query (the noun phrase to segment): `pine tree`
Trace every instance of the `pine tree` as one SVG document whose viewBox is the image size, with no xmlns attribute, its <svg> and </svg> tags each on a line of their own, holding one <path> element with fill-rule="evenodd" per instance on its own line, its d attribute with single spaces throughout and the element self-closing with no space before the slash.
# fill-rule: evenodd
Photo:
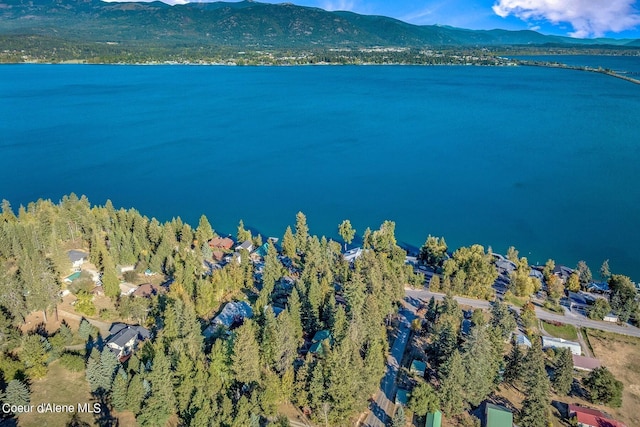
<svg viewBox="0 0 640 427">
<path fill-rule="evenodd" d="M 8 384 L 5 391 L 3 401 L 5 404 L 12 405 L 25 406 L 29 405 L 30 399 L 30 392 L 26 384 L 19 380 L 13 378 Z"/>
<path fill-rule="evenodd" d="M 214 231 L 207 218 L 204 214 L 200 217 L 198 226 L 195 232 L 195 238 L 198 242 L 199 245 L 205 244 L 215 236 Z"/>
<path fill-rule="evenodd" d="M 127 375 L 124 369 L 120 368 L 117 373 L 113 384 L 112 391 L 111 401 L 115 410 L 121 412 L 126 410 L 128 403 L 127 398 L 128 380 Z"/>
<path fill-rule="evenodd" d="M 456 348 L 446 364 L 443 373 L 441 381 L 441 386 L 438 393 L 442 404 L 442 410 L 448 416 L 456 415 L 460 413 L 464 410 L 464 388 L 466 383 L 464 375 L 464 369 L 462 357 Z"/>
<path fill-rule="evenodd" d="M 405 413 L 404 408 L 401 404 L 396 411 L 394 415 L 391 423 L 392 427 L 404 427 L 406 423 L 406 417 Z"/>
<path fill-rule="evenodd" d="M 464 346 L 463 364 L 465 369 L 466 388 L 465 386 L 465 398 L 473 407 L 477 407 L 493 390 L 499 368 L 499 364 L 496 356 L 502 354 L 495 351 L 492 347 L 493 344 L 490 339 L 486 329 L 482 327 L 474 326 Z"/>
<path fill-rule="evenodd" d="M 253 322 L 250 320 L 245 320 L 244 324 L 236 330 L 233 344 L 232 367 L 236 380 L 242 383 L 249 384 L 258 383 L 260 380 L 260 353 Z"/>
<path fill-rule="evenodd" d="M 573 360 L 572 355 L 569 349 L 560 349 L 557 355 L 557 361 L 555 365 L 554 373 L 553 386 L 557 393 L 561 395 L 566 395 L 570 393 L 573 380 Z"/>
<path fill-rule="evenodd" d="M 147 427 L 164 426 L 175 410 L 176 404 L 175 396 L 173 392 L 171 369 L 169 361 L 165 355 L 162 348 L 157 345 L 153 361 L 152 369 L 148 376 L 148 379 L 151 385 L 151 394 L 145 399 L 143 408 L 137 420 L 142 427 Z"/>
<path fill-rule="evenodd" d="M 338 228 L 339 234 L 343 239 L 345 247 L 345 252 L 347 249 L 347 244 L 351 244 L 356 233 L 355 229 L 352 226 L 351 222 L 347 219 L 340 224 Z"/>
<path fill-rule="evenodd" d="M 549 399 L 550 383 L 545 368 L 544 353 L 543 355 L 541 342 L 540 338 L 533 340 L 533 345 L 529 350 L 524 360 L 524 368 L 523 370 L 525 390 L 525 396 L 520 416 L 520 425 L 523 427 L 547 427 L 549 422 Z"/>
<path fill-rule="evenodd" d="M 292 260 L 296 260 L 296 241 L 290 226 L 288 226 L 284 234 L 282 244 L 282 250 L 284 255 L 288 257 Z"/>
<path fill-rule="evenodd" d="M 20 354 L 20 358 L 25 366 L 27 375 L 32 378 L 41 378 L 45 376 L 47 372 L 47 363 L 48 355 L 41 336 L 36 334 L 24 336 L 22 342 L 22 350 Z"/>
<path fill-rule="evenodd" d="M 611 372 L 605 367 L 601 367 L 593 370 L 583 382 L 589 393 L 590 400 L 595 403 L 604 404 L 608 406 L 617 408 L 622 405 L 622 401 L 623 383 L 615 378 Z"/>
<path fill-rule="evenodd" d="M 426 416 L 427 413 L 432 413 L 440 409 L 440 401 L 436 393 L 431 384 L 422 381 L 417 384 L 412 391 L 409 399 L 408 406 L 417 416 L 422 417 Z"/>
<path fill-rule="evenodd" d="M 504 380 L 508 383 L 514 385 L 522 379 L 523 360 L 524 356 L 522 353 L 521 347 L 517 344 L 514 336 L 511 341 L 512 347 L 511 351 L 507 358 L 504 374 Z"/>
<path fill-rule="evenodd" d="M 307 243 L 309 236 L 309 228 L 307 224 L 306 216 L 302 212 L 298 212 L 296 216 L 296 227 L 295 225 L 296 233 L 295 231 L 296 248 L 297 252 L 304 254 L 307 249 Z"/>
</svg>

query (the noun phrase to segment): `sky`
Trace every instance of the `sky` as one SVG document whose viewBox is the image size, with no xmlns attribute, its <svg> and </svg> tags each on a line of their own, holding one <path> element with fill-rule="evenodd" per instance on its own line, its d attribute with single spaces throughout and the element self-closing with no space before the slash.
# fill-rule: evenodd
<svg viewBox="0 0 640 427">
<path fill-rule="evenodd" d="M 294 0 L 290 2 L 298 5 L 318 7 L 328 10 L 347 10 L 362 14 L 390 16 L 413 24 L 424 25 L 439 24 L 471 29 L 490 29 L 499 28 L 511 30 L 531 29 L 546 34 L 561 35 L 584 38 L 602 37 L 625 38 L 640 38 L 640 0 Z M 167 3 L 184 3 L 186 0 L 163 0 Z M 278 3 L 282 1 L 258 0 L 267 3 Z"/>
</svg>

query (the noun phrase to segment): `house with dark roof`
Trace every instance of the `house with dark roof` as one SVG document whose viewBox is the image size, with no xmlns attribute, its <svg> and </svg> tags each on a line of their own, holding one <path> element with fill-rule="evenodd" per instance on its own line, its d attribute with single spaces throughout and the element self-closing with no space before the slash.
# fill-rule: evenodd
<svg viewBox="0 0 640 427">
<path fill-rule="evenodd" d="M 68 257 L 72 265 L 72 268 L 76 269 L 81 267 L 83 263 L 87 261 L 88 257 L 88 254 L 82 251 L 76 250 L 71 250 L 67 252 Z"/>
<path fill-rule="evenodd" d="M 150 283 L 146 283 L 139 286 L 133 291 L 131 295 L 135 297 L 150 298 L 160 293 L 161 288 L 155 285 Z"/>
<path fill-rule="evenodd" d="M 574 271 L 574 270 L 568 267 L 561 265 L 556 265 L 553 270 L 552 273 L 561 279 L 563 283 L 567 283 L 566 282 L 570 276 Z"/>
<path fill-rule="evenodd" d="M 571 403 L 568 407 L 569 418 L 575 418 L 578 427 L 628 427 L 623 423 L 615 420 L 601 411 L 594 409 L 572 404 Z"/>
<path fill-rule="evenodd" d="M 110 334 L 106 340 L 106 344 L 109 349 L 116 354 L 116 355 L 121 362 L 126 360 L 138 346 L 139 342 L 149 339 L 150 335 L 149 331 L 144 327 L 137 325 L 130 325 L 122 323 L 114 323 L 109 330 Z"/>
</svg>

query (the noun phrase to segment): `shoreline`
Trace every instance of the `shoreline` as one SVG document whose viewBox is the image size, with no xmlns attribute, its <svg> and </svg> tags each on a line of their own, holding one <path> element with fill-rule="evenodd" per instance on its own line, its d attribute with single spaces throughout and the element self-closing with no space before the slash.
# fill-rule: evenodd
<svg viewBox="0 0 640 427">
<path fill-rule="evenodd" d="M 640 79 L 637 79 L 619 74 L 611 70 L 600 68 L 596 68 L 585 66 L 574 66 L 560 63 L 528 61 L 520 59 L 519 66 L 527 66 L 571 70 L 595 73 L 621 79 L 631 83 L 640 85 Z"/>
<path fill-rule="evenodd" d="M 61 65 L 116 66 L 182 66 L 257 67 L 297 67 L 320 66 L 405 66 L 428 67 L 441 67 L 445 66 L 456 67 L 512 67 L 523 66 L 570 70 L 597 73 L 616 78 L 635 84 L 640 85 L 640 79 L 634 78 L 617 73 L 611 70 L 586 66 L 576 66 L 554 62 L 543 62 L 495 57 L 506 62 L 492 64 L 480 63 L 404 63 L 400 62 L 380 63 L 371 62 L 349 63 L 318 62 L 302 64 L 280 64 L 276 63 L 250 64 L 239 64 L 231 61 L 227 62 L 187 62 L 171 61 L 159 62 L 155 61 L 149 62 L 88 62 L 84 60 L 78 60 L 55 62 L 42 62 L 38 61 L 20 62 L 1 62 L 0 66 L 11 65 Z"/>
</svg>

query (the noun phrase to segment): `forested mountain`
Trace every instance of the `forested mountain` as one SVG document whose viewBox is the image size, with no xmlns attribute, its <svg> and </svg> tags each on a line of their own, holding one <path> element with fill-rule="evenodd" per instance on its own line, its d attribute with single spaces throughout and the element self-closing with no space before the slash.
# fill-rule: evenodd
<svg viewBox="0 0 640 427">
<path fill-rule="evenodd" d="M 117 43 L 155 47 L 235 46 L 250 49 L 329 48 L 346 47 L 419 47 L 517 45 L 553 43 L 563 45 L 635 45 L 638 41 L 606 39 L 576 39 L 565 37 L 543 35 L 533 31 L 507 31 L 503 30 L 475 31 L 436 25 L 416 26 L 389 17 L 361 15 L 349 12 L 329 12 L 321 9 L 297 6 L 289 3 L 269 4 L 247 1 L 236 3 L 214 2 L 170 6 L 160 2 L 144 3 L 107 3 L 96 0 L 1 0 L 0 5 L 0 35 L 8 36 L 25 35 L 50 37 L 78 43 L 84 42 Z"/>
<path fill-rule="evenodd" d="M 304 214 L 297 214 L 295 227 L 285 231 L 280 254 L 271 242 L 261 262 L 251 261 L 246 250 L 219 268 L 214 268 L 209 242 L 216 234 L 204 214 L 195 229 L 177 218 L 165 223 L 142 216 L 134 209 L 116 209 L 109 201 L 103 206 L 91 206 L 87 198 L 70 195 L 56 204 L 44 199 L 20 208 L 15 215 L 8 201 L 3 201 L 0 221 L 0 381 L 2 390 L 22 389 L 30 380 L 46 377 L 49 365 L 58 359 L 70 369 L 85 371 L 94 396 L 113 410 L 133 412 L 140 426 L 162 426 L 171 418 L 179 417 L 181 425 L 256 426 L 267 417 L 275 417 L 279 403 L 292 402 L 314 418 L 335 426 L 350 425 L 354 416 L 367 407 L 367 400 L 375 391 L 384 372 L 384 356 L 388 345 L 385 324 L 403 297 L 405 284 L 419 281 L 405 261 L 405 252 L 396 245 L 393 222 L 385 221 L 378 230 L 365 232 L 365 251 L 352 265 L 342 256 L 340 243 L 311 235 Z M 101 288 L 116 308 L 100 310 L 99 318 L 142 323 L 155 336 L 122 365 L 85 322 L 77 333 L 86 343 L 86 354 L 65 349 L 72 340 L 72 332 L 64 325 L 55 334 L 42 330 L 22 336 L 16 328 L 32 310 L 53 313 L 71 265 L 67 252 L 70 248 L 87 250 L 90 263 L 101 273 Z M 128 297 L 121 294 L 119 265 L 135 265 L 135 272 L 152 271 L 162 277 L 168 291 L 149 299 Z M 227 334 L 221 331 L 206 341 L 202 331 L 227 301 L 244 300 L 252 305 L 255 316 Z M 252 236 L 240 222 L 237 239 L 262 244 L 260 236 Z M 85 290 L 77 291 L 76 312 L 92 304 Z M 308 346 L 317 332 L 329 337 L 313 355 Z"/>
</svg>

